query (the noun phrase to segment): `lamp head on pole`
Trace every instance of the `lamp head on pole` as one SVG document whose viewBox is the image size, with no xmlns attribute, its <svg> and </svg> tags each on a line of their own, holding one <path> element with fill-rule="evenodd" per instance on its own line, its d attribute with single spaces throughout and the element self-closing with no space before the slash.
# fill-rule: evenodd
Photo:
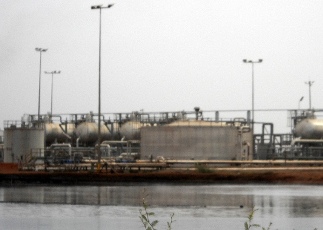
<svg viewBox="0 0 323 230">
<path fill-rule="evenodd" d="M 91 8 L 92 10 L 97 9 L 107 8 L 111 8 L 114 4 L 110 4 L 106 6 L 101 5 L 97 5 L 91 6 Z"/>
<path fill-rule="evenodd" d="M 37 51 L 41 52 L 45 52 L 49 49 L 36 48 L 34 49 Z"/>
<path fill-rule="evenodd" d="M 60 71 L 55 71 L 57 70 L 49 72 L 48 71 L 44 71 L 45 74 L 59 74 L 62 72 Z"/>
<path fill-rule="evenodd" d="M 97 9 L 101 8 L 102 5 L 94 5 L 96 6 L 91 6 L 91 9 Z"/>
<path fill-rule="evenodd" d="M 243 62 L 246 63 L 262 63 L 263 61 L 263 59 L 258 59 L 258 61 L 249 60 L 245 59 L 243 59 Z"/>
</svg>

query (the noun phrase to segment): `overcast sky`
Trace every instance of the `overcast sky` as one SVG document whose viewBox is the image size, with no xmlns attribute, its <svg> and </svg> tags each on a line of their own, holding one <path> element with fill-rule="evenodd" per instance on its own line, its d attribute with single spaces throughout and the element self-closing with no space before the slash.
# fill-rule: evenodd
<svg viewBox="0 0 323 230">
<path fill-rule="evenodd" d="M 312 108 L 323 108 L 322 92 L 323 52 L 323 1 L 319 0 L 267 1 L 255 0 L 116 0 L 109 2 L 100 1 L 56 0 L 0 0 L 0 81 L 0 96 L 1 100 L 0 129 L 3 129 L 3 120 L 20 120 L 23 114 L 38 114 L 39 52 L 34 51 L 36 47 L 49 48 L 42 56 L 42 71 L 62 70 L 61 74 L 54 76 L 53 113 L 85 113 L 98 110 L 98 73 L 99 11 L 90 9 L 91 5 L 115 3 L 113 7 L 102 11 L 102 113 L 138 111 L 142 109 L 147 112 L 170 111 L 192 111 L 195 106 L 199 106 L 202 110 L 244 110 L 251 109 L 251 65 L 243 63 L 242 59 L 263 59 L 263 63 L 255 65 L 255 109 L 297 109 L 301 96 L 305 98 L 300 104 L 301 108 L 309 108 L 309 89 L 305 81 L 315 81 L 312 87 Z M 42 74 L 41 87 L 41 113 L 50 112 L 51 90 L 51 75 Z M 263 114 L 259 113 L 255 115 L 256 121 L 270 121 L 278 124 L 280 129 L 287 128 L 287 112 Z"/>
</svg>

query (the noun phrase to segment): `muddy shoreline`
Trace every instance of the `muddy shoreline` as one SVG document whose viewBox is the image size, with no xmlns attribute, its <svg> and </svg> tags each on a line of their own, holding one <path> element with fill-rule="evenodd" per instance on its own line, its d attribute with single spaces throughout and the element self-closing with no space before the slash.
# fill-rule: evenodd
<svg viewBox="0 0 323 230">
<path fill-rule="evenodd" d="M 120 183 L 163 183 L 186 184 L 288 184 L 323 185 L 323 168 L 263 168 L 259 169 L 251 168 L 217 169 L 208 172 L 203 172 L 188 170 L 177 170 L 169 169 L 158 171 L 113 173 L 104 171 L 100 172 L 78 171 L 69 172 L 65 171 L 61 172 L 27 171 L 19 171 L 17 164 L 0 164 L 0 185 L 44 185 L 48 184 L 53 185 L 106 185 Z"/>
</svg>

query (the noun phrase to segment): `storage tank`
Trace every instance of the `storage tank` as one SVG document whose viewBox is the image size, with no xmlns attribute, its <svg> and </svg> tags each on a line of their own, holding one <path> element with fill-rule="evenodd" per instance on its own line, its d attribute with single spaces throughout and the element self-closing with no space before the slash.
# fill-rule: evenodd
<svg viewBox="0 0 323 230">
<path fill-rule="evenodd" d="M 74 133 L 75 133 L 76 138 L 80 138 L 79 141 L 89 143 L 93 143 L 97 141 L 98 139 L 98 124 L 94 122 L 89 122 L 85 121 L 87 122 L 83 122 L 77 126 Z M 109 139 L 110 135 L 110 133 L 107 127 L 103 124 L 101 124 L 101 131 L 100 129 L 101 135 L 101 141 Z"/>
<path fill-rule="evenodd" d="M 126 139 L 128 140 L 135 139 L 139 139 L 140 137 L 140 128 L 144 126 L 150 126 L 150 124 L 145 124 L 141 123 L 138 121 L 131 121 L 124 123 L 120 128 L 120 135 Z"/>
<path fill-rule="evenodd" d="M 72 137 L 74 133 L 75 128 L 75 124 L 73 123 L 68 123 L 66 124 L 60 124 L 60 126 L 64 131 L 67 135 L 67 136 Z"/>
<path fill-rule="evenodd" d="M 60 142 L 65 142 L 73 136 L 74 128 L 75 130 L 75 125 L 70 123 L 66 124 L 50 123 L 45 123 L 45 140 L 47 144 L 51 143 Z M 63 128 L 66 132 L 65 134 L 63 130 Z"/>
<path fill-rule="evenodd" d="M 294 131 L 294 135 L 303 139 L 319 139 L 323 138 L 323 120 L 317 119 L 312 119 L 308 118 L 303 120 L 297 124 Z"/>
<path fill-rule="evenodd" d="M 45 139 L 46 143 L 53 143 L 57 141 L 58 142 L 60 142 L 66 139 L 66 138 L 63 133 L 63 131 L 59 125 L 60 124 L 54 123 L 45 123 Z"/>
<path fill-rule="evenodd" d="M 24 157 L 30 154 L 31 150 L 33 149 L 37 150 L 38 156 L 44 156 L 44 139 L 45 141 L 44 129 L 34 128 L 6 128 L 4 131 L 4 163 L 10 163 L 17 162 L 20 160 L 24 160 Z"/>
</svg>

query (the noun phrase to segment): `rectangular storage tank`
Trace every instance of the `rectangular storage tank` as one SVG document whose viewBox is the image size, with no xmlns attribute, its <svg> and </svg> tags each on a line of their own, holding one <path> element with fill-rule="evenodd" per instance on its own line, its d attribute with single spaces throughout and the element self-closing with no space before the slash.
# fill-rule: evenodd
<svg viewBox="0 0 323 230">
<path fill-rule="evenodd" d="M 172 159 L 186 159 L 205 160 L 209 159 L 216 160 L 251 159 L 253 155 L 252 152 L 252 133 L 251 131 L 241 134 L 238 127 L 230 126 L 158 126 L 154 127 L 141 127 L 141 153 L 142 157 L 146 157 L 150 155 L 154 157 L 161 156 Z"/>
</svg>

